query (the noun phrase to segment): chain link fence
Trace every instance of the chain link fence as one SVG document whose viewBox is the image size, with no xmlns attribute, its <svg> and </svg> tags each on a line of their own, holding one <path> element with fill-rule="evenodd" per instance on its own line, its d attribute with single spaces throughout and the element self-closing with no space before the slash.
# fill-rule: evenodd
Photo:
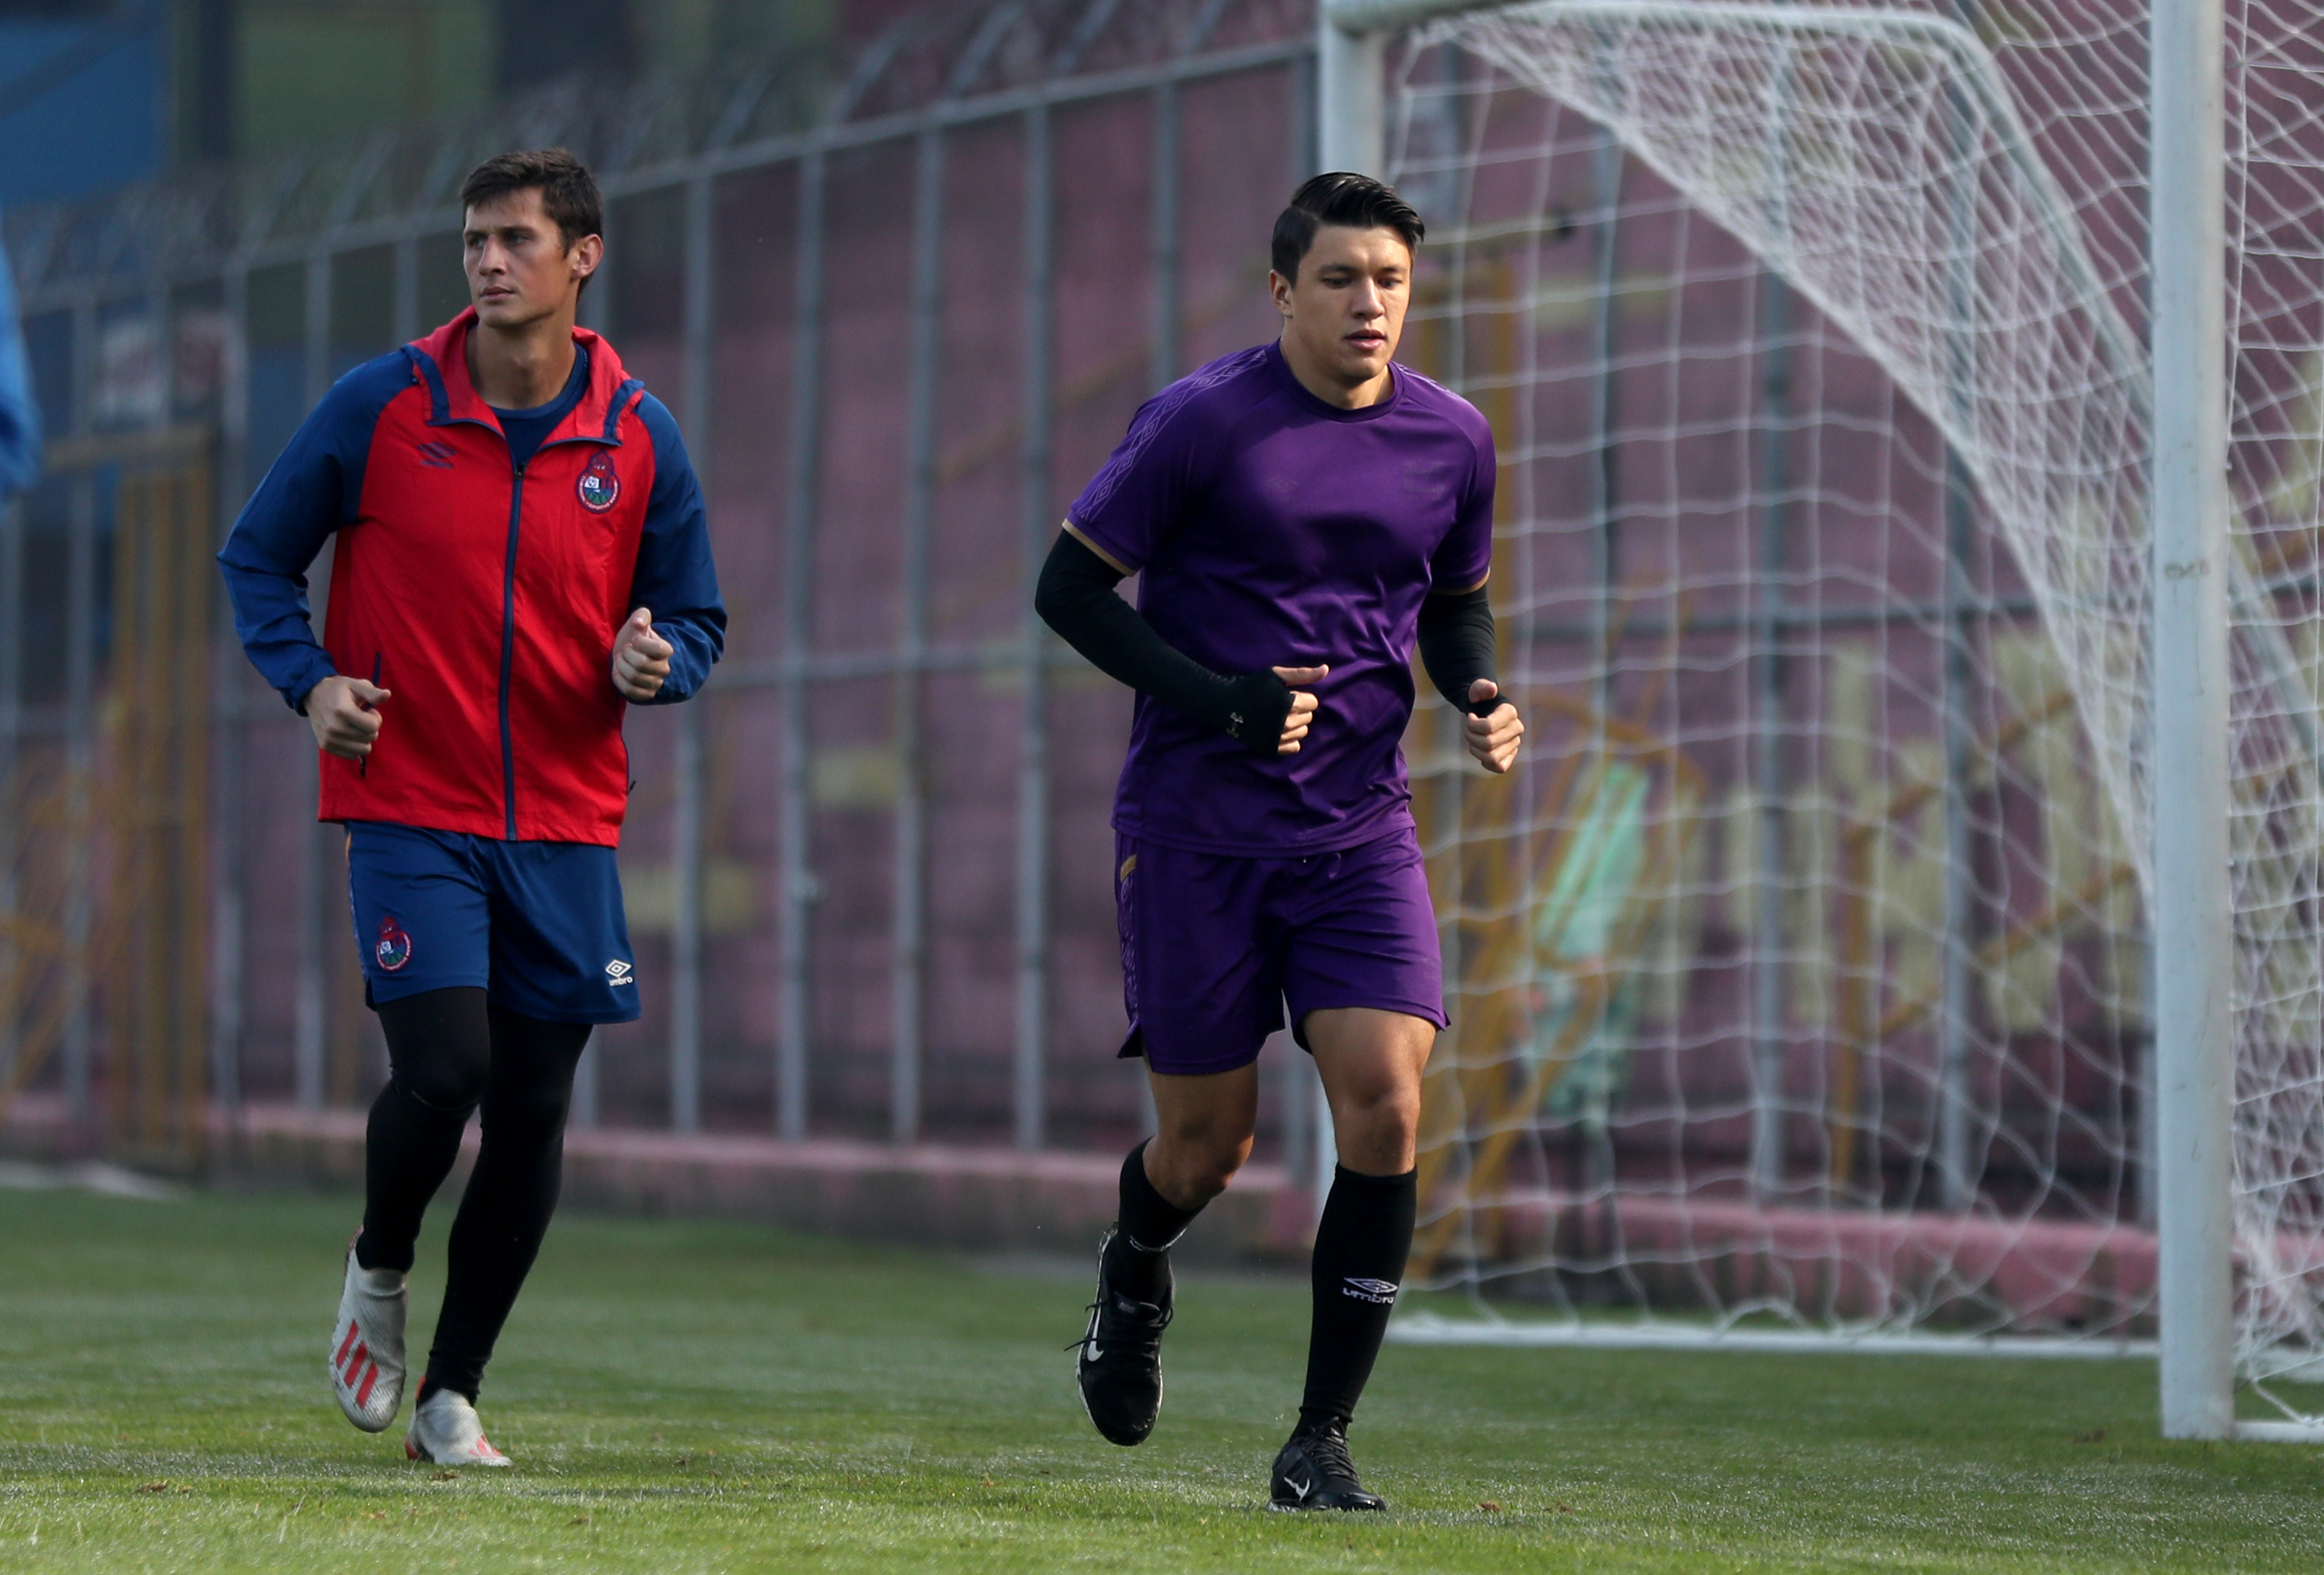
<svg viewBox="0 0 2324 1575">
<path fill-rule="evenodd" d="M 245 1101 L 337 1108 L 366 1101 L 384 1066 L 350 940 L 340 832 L 314 824 L 312 740 L 240 658 L 208 557 L 280 447 L 338 373 L 424 332 L 464 306 L 456 189 L 468 168 L 500 148 L 564 143 L 590 161 L 608 197 L 609 261 L 583 312 L 678 414 L 706 484 L 733 630 L 727 657 L 702 702 L 630 720 L 636 786 L 622 856 L 647 1015 L 596 1036 L 578 1094 L 583 1124 L 1081 1148 L 1129 1141 L 1146 1118 L 1140 1080 L 1113 1056 L 1121 1029 L 1110 897 L 1110 797 L 1129 717 L 1120 695 L 1036 625 L 1029 577 L 1069 501 L 1152 387 L 1269 332 L 1264 250 L 1274 211 L 1311 162 L 1312 32 L 1306 7 L 1271 0 L 1013 0 L 929 10 L 840 62 L 742 63 L 721 78 L 560 91 L 489 125 L 401 133 L 364 146 L 9 219 L 38 388 L 56 433 L 48 475 L 0 533 L 0 769 L 8 786 L 0 1090 L 57 1101 L 72 1127 L 147 1158 L 194 1157 Z M 1269 1112 L 1309 1108 L 1293 1056 Z"/>
</svg>

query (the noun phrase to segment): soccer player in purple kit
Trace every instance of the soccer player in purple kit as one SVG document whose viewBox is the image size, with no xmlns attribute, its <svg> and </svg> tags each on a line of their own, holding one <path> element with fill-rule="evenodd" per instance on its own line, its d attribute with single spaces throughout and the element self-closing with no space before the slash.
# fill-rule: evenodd
<svg viewBox="0 0 2324 1575">
<path fill-rule="evenodd" d="M 1335 1123 L 1339 1165 L 1316 1231 L 1309 1362 L 1297 1424 L 1273 1464 L 1270 1508 L 1381 1509 L 1358 1480 L 1345 1437 L 1397 1294 L 1414 1232 L 1420 1077 L 1444 1017 L 1438 939 L 1399 745 L 1416 698 L 1410 662 L 1416 643 L 1432 681 L 1466 715 L 1466 747 L 1489 772 L 1511 769 L 1524 728 L 1496 685 L 1493 621 L 1487 597 L 1496 460 L 1488 422 L 1459 396 L 1394 363 L 1424 225 L 1411 206 L 1374 179 L 1339 171 L 1305 181 L 1275 225 L 1270 287 L 1284 325 L 1278 340 L 1214 361 L 1146 402 L 1111 457 L 1073 505 L 1036 592 L 1041 616 L 1092 663 L 1137 691 L 1132 734 L 1115 803 L 1117 902 L 1130 1031 L 1121 1055 L 1147 1058 L 1158 1128 L 1124 1161 L 1118 1221 L 1101 1245 L 1097 1293 L 1075 1364 L 1084 1405 L 1103 1437 L 1130 1446 L 1148 1436 L 1161 1405 L 1160 1340 L 1176 1311 L 1168 1249 L 1250 1153 L 1261 1043 L 1286 1018 L 1321 1074 Z M 1135 610 L 1114 589 L 1131 573 L 1140 576 Z"/>
</svg>

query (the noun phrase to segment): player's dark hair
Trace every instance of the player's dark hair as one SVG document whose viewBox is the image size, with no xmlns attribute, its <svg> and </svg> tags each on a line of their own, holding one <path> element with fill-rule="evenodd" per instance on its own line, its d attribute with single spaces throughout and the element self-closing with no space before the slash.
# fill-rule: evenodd
<svg viewBox="0 0 2324 1575">
<path fill-rule="evenodd" d="M 475 168 L 464 181 L 459 198 L 464 210 L 527 189 L 539 189 L 546 214 L 558 225 L 563 247 L 567 250 L 582 237 L 603 234 L 603 201 L 597 184 L 585 165 L 567 149 L 557 147 L 540 150 L 512 151 L 492 157 Z"/>
<path fill-rule="evenodd" d="M 1416 253 L 1426 228 L 1417 211 L 1390 187 L 1370 177 L 1344 170 L 1314 176 L 1299 187 L 1276 222 L 1272 236 L 1271 266 L 1276 273 L 1296 283 L 1298 265 L 1312 247 L 1317 229 L 1327 225 L 1367 229 L 1383 227 L 1393 229 Z"/>
</svg>

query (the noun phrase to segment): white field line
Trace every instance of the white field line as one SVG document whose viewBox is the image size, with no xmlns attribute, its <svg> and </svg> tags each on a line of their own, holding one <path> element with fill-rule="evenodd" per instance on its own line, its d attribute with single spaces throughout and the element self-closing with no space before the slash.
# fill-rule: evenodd
<svg viewBox="0 0 2324 1575">
<path fill-rule="evenodd" d="M 1977 1336 L 1919 1333 L 1716 1329 L 1674 1323 L 1562 1323 L 1459 1320 L 1425 1312 L 1399 1317 L 1389 1324 L 1388 1340 L 1411 1345 L 1523 1347 L 1604 1349 L 1674 1349 L 1763 1353 L 1982 1356 L 2089 1359 L 2153 1359 L 2158 1348 L 2154 1340 L 2109 1340 L 2016 1336 Z"/>
</svg>

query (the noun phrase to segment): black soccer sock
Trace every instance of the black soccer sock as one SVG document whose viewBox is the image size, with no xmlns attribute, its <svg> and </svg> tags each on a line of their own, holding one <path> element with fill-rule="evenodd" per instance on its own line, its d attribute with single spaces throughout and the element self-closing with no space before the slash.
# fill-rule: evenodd
<svg viewBox="0 0 2324 1575">
<path fill-rule="evenodd" d="M 1416 1213 L 1416 1170 L 1392 1176 L 1368 1176 L 1339 1165 L 1318 1226 L 1311 1271 L 1314 1307 L 1309 1360 L 1300 1414 L 1302 1429 L 1333 1422 L 1343 1426 L 1351 1419 L 1375 1363 L 1408 1259 Z"/>
<path fill-rule="evenodd" d="M 368 1114 L 365 1156 L 366 1199 L 363 1230 L 355 1246 L 359 1266 L 410 1272 L 424 1211 L 454 1165 L 466 1123 L 484 1092 L 490 1059 L 490 1032 L 484 989 L 460 987 L 430 991 L 381 1004 L 377 1009 L 388 1044 L 392 1072 Z"/>
<path fill-rule="evenodd" d="M 576 1066 L 591 1031 L 589 1025 L 534 1020 L 493 1006 L 490 1011 L 492 1062 L 483 1101 L 480 1151 L 450 1234 L 446 1292 L 422 1389 L 451 1388 L 475 1400 L 495 1342 L 540 1248 L 560 1192 L 563 1138 Z"/>
<path fill-rule="evenodd" d="M 1121 1292 L 1147 1303 L 1157 1303 L 1170 1283 L 1168 1250 L 1201 1210 L 1184 1210 L 1170 1202 L 1155 1188 L 1144 1167 L 1148 1142 L 1142 1141 L 1127 1156 L 1120 1173 L 1118 1230 L 1107 1249 L 1106 1266 L 1110 1282 Z"/>
</svg>

